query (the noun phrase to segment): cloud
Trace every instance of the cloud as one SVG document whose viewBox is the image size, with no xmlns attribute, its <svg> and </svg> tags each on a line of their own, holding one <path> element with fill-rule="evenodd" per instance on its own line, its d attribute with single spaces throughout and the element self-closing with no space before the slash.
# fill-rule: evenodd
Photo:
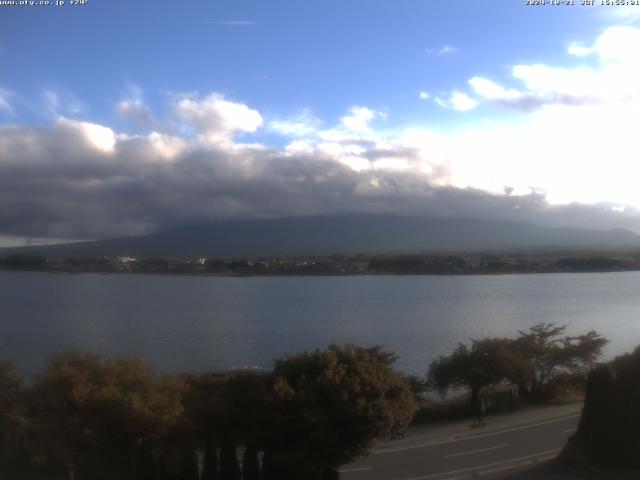
<svg viewBox="0 0 640 480">
<path fill-rule="evenodd" d="M 450 55 L 458 52 L 458 49 L 449 45 L 445 45 L 437 51 L 437 55 L 441 56 Z"/>
<path fill-rule="evenodd" d="M 149 108 L 145 105 L 143 101 L 139 99 L 133 99 L 131 100 L 121 100 L 116 106 L 116 111 L 121 115 L 132 120 L 142 126 L 149 126 L 156 122 L 155 121 Z"/>
<path fill-rule="evenodd" d="M 522 127 L 477 128 L 449 134 L 418 130 L 408 131 L 400 135 L 386 136 L 372 130 L 368 122 L 378 115 L 366 107 L 352 107 L 333 130 L 342 132 L 340 139 L 328 140 L 319 135 L 292 140 L 285 148 L 277 149 L 255 144 L 241 144 L 226 136 L 224 142 L 203 141 L 199 136 L 178 136 L 155 132 L 144 135 L 125 134 L 96 123 L 59 117 L 50 127 L 0 126 L 0 232 L 6 235 L 63 238 L 95 238 L 144 233 L 190 221 L 197 222 L 223 218 L 255 218 L 344 213 L 388 213 L 446 217 L 499 218 L 548 224 L 590 227 L 637 226 L 640 218 L 636 209 L 614 210 L 629 202 L 584 205 L 572 203 L 551 205 L 542 191 L 527 187 L 546 179 L 551 169 L 560 170 L 561 188 L 572 183 L 576 186 L 572 194 L 597 190 L 597 182 L 611 180 L 595 165 L 579 163 L 600 155 L 604 142 L 595 135 L 584 137 L 581 130 L 592 117 L 575 124 L 575 118 L 556 118 L 559 125 L 576 125 L 575 129 L 548 124 L 548 115 Z M 186 115 L 201 135 L 222 131 L 227 135 L 241 124 L 245 130 L 257 126 L 257 118 L 243 124 L 251 108 L 213 94 L 182 107 L 197 118 Z M 634 175 L 629 175 L 629 181 L 618 186 L 635 196 Z M 186 114 L 177 99 L 173 109 L 178 121 Z M 220 100 L 234 105 L 228 117 L 226 108 L 220 108 Z M 580 137 L 582 144 L 579 150 L 568 149 Z M 546 132 L 546 143 L 530 132 Z M 616 169 L 628 160 L 624 157 L 610 165 Z M 551 192 L 559 184 L 538 184 Z M 566 137 L 564 148 L 554 143 Z M 354 125 L 346 117 L 363 121 Z M 360 133 L 365 125 L 369 131 L 364 136 Z M 620 130 L 621 138 L 630 133 Z M 576 158 L 565 156 L 570 150 Z"/>
<path fill-rule="evenodd" d="M 449 96 L 449 98 L 435 97 L 435 102 L 439 105 L 444 108 L 452 109 L 460 112 L 464 112 L 469 111 L 475 108 L 479 104 L 476 100 L 470 97 L 466 94 L 455 89 Z"/>
<path fill-rule="evenodd" d="M 514 89 L 508 89 L 488 79 L 481 77 L 473 77 L 468 82 L 479 99 L 508 107 L 527 111 L 531 111 L 539 108 L 545 105 L 557 104 L 572 105 L 578 105 L 592 103 L 597 103 L 598 99 L 585 95 L 577 95 L 567 92 L 566 93 L 542 91 L 521 91 Z"/>
<path fill-rule="evenodd" d="M 421 129 L 406 132 L 403 144 L 417 148 L 435 163 L 451 162 L 451 184 L 462 188 L 471 187 L 495 193 L 504 191 L 504 185 L 513 186 L 515 194 L 523 194 L 531 187 L 544 188 L 548 193 L 548 199 L 556 204 L 576 201 L 590 203 L 609 201 L 619 204 L 639 206 L 633 181 L 640 173 L 637 163 L 637 150 L 633 130 L 640 121 L 640 101 L 636 100 L 578 105 L 551 104 L 530 112 L 515 121 L 510 117 L 485 124 L 479 124 L 445 134 Z"/>
<path fill-rule="evenodd" d="M 45 101 L 53 112 L 57 111 L 60 105 L 60 98 L 57 92 L 50 90 L 44 90 L 43 94 Z"/>
<path fill-rule="evenodd" d="M 516 101 L 520 100 L 525 96 L 520 92 L 513 89 L 506 89 L 492 81 L 481 77 L 474 77 L 467 82 L 469 83 L 477 95 L 489 100 L 504 101 Z"/>
<path fill-rule="evenodd" d="M 419 98 L 422 100 L 427 100 L 431 98 L 431 96 L 428 92 L 424 91 L 421 91 L 419 94 Z"/>
<path fill-rule="evenodd" d="M 269 118 L 250 106 L 215 93 L 168 96 L 167 120 L 174 128 L 142 134 L 119 130 L 88 118 L 80 120 L 59 115 L 47 126 L 0 125 L 0 232 L 5 235 L 57 238 L 97 238 L 142 233 L 183 223 L 225 218 L 246 218 L 345 213 L 388 213 L 447 217 L 500 218 L 551 225 L 596 228 L 628 227 L 640 232 L 640 202 L 637 195 L 637 126 L 640 122 L 640 105 L 638 59 L 620 43 L 635 38 L 636 31 L 607 29 L 590 46 L 595 63 L 569 68 L 538 64 L 513 66 L 508 84 L 477 75 L 469 79 L 469 94 L 456 90 L 433 99 L 442 106 L 465 112 L 487 102 L 520 109 L 522 114 L 490 117 L 487 122 L 465 123 L 449 130 L 422 127 L 379 129 L 379 123 L 387 114 L 369 106 L 353 105 L 331 125 L 321 125 L 310 110 L 285 118 Z M 266 131 L 282 135 L 288 141 L 282 149 L 249 141 L 264 124 Z"/>
<path fill-rule="evenodd" d="M 13 114 L 14 112 L 13 108 L 9 102 L 9 97 L 12 96 L 12 93 L 6 89 L 0 88 L 0 111 L 4 111 L 4 112 L 9 114 Z"/>
<path fill-rule="evenodd" d="M 640 22 L 640 9 L 637 4 L 635 5 L 615 5 L 614 8 L 604 8 L 600 9 L 602 15 L 608 23 L 622 24 L 636 24 Z"/>
<path fill-rule="evenodd" d="M 90 108 L 73 93 L 65 89 L 59 90 L 49 88 L 42 91 L 42 95 L 45 107 L 45 111 L 51 116 L 55 118 L 59 115 L 64 115 L 77 116 L 86 113 Z"/>
<path fill-rule="evenodd" d="M 580 42 L 573 42 L 568 49 L 569 54 L 580 57 L 593 56 L 597 62 L 595 66 L 558 67 L 541 64 L 516 64 L 511 69 L 511 78 L 520 84 L 520 88 L 506 88 L 490 79 L 478 76 L 471 78 L 468 83 L 479 100 L 527 111 L 553 105 L 580 106 L 625 101 L 640 96 L 640 59 L 635 50 L 634 45 L 640 44 L 640 29 L 628 26 L 614 26 L 606 29 L 590 47 Z M 455 108 L 455 103 L 452 99 L 448 101 L 440 100 L 440 105 Z"/>
<path fill-rule="evenodd" d="M 309 110 L 304 110 L 297 115 L 284 119 L 275 119 L 268 122 L 267 127 L 272 132 L 291 137 L 298 137 L 311 136 L 317 133 L 322 124 L 322 123 L 319 119 L 314 117 Z"/>
<path fill-rule="evenodd" d="M 212 94 L 202 99 L 194 98 L 182 98 L 175 107 L 175 112 L 180 119 L 194 129 L 202 140 L 213 143 L 228 142 L 239 132 L 255 132 L 263 123 L 263 118 L 258 111 L 250 108 L 243 104 L 229 101 L 219 94 Z"/>
<path fill-rule="evenodd" d="M 426 158 L 437 156 L 436 142 L 424 135 L 417 135 L 422 142 L 390 142 L 366 143 L 332 151 L 319 141 L 309 141 L 305 148 L 280 150 L 254 146 L 235 148 L 227 144 L 201 144 L 158 133 L 136 136 L 118 134 L 103 125 L 60 119 L 48 128 L 8 127 L 0 129 L 0 147 L 4 153 L 0 162 L 0 230 L 6 235 L 65 238 L 93 238 L 142 233 L 183 223 L 187 220 L 197 222 L 223 218 L 259 218 L 321 214 L 366 213 L 387 213 L 445 217 L 500 218 L 556 225 L 595 226 L 605 227 L 638 224 L 638 211 L 631 209 L 616 213 L 610 204 L 590 206 L 576 204 L 550 205 L 543 194 L 537 191 L 502 193 L 490 193 L 477 188 L 461 188 L 451 184 L 449 165 Z M 342 156 L 365 161 L 369 168 L 353 169 Z M 460 137 L 447 139 L 452 142 L 464 140 Z"/>
<path fill-rule="evenodd" d="M 107 127 L 95 123 L 71 120 L 63 117 L 57 119 L 57 124 L 61 129 L 76 133 L 82 138 L 96 149 L 103 152 L 113 152 L 116 144 L 116 136 L 113 130 Z"/>
<path fill-rule="evenodd" d="M 593 52 L 591 48 L 586 47 L 580 42 L 572 42 L 567 49 L 567 53 L 577 56 L 582 57 L 589 55 Z"/>
<path fill-rule="evenodd" d="M 375 119 L 385 115 L 365 107 L 354 106 L 349 109 L 348 114 L 340 118 L 343 127 L 348 131 L 360 133 L 365 133 L 370 131 L 369 123 Z"/>
<path fill-rule="evenodd" d="M 458 48 L 448 45 L 444 45 L 436 48 L 425 48 L 425 54 L 430 55 L 436 54 L 438 56 L 445 56 L 455 54 L 460 50 Z"/>
</svg>

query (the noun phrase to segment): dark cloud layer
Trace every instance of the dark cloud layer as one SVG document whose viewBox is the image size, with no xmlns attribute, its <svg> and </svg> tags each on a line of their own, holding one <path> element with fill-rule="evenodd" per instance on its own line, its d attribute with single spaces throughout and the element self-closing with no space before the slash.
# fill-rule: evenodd
<svg viewBox="0 0 640 480">
<path fill-rule="evenodd" d="M 54 126 L 42 128 L 12 126 L 0 128 L 0 233 L 8 235 L 66 238 L 100 238 L 143 233 L 177 225 L 226 218 L 261 218 L 340 213 L 386 213 L 444 217 L 492 218 L 534 222 L 549 225 L 595 228 L 638 227 L 637 211 L 614 212 L 609 205 L 590 206 L 577 204 L 550 206 L 542 193 L 533 192 L 527 195 L 494 195 L 478 190 L 441 186 L 447 173 L 435 168 L 429 176 L 414 169 L 368 169 L 356 171 L 335 157 L 318 149 L 295 152 L 224 142 L 214 144 L 154 134 L 136 137 L 118 136 L 108 129 L 92 124 L 60 119 Z M 382 158 L 401 158 L 409 162 L 416 153 L 408 148 L 369 144 L 359 157 L 373 161 Z"/>
</svg>

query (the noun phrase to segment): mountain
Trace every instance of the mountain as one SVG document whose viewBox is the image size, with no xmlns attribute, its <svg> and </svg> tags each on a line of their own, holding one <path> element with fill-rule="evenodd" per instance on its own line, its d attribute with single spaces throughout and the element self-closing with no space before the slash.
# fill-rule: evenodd
<svg viewBox="0 0 640 480">
<path fill-rule="evenodd" d="M 120 256 L 204 257 L 317 255 L 368 253 L 413 253 L 442 250 L 490 250 L 532 248 L 558 248 L 607 249 L 640 247 L 640 236 L 623 229 L 605 231 L 581 229 L 549 227 L 526 223 L 497 220 L 427 218 L 385 215 L 343 215 L 287 218 L 278 219 L 222 221 L 157 232 L 148 235 L 62 245 L 0 249 L 0 255 L 19 252 L 35 254 L 81 256 Z"/>
</svg>

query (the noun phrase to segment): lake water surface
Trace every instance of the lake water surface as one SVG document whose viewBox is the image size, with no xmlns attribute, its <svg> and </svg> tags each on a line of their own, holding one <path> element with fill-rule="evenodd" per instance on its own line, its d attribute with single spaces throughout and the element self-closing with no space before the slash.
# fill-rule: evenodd
<svg viewBox="0 0 640 480">
<path fill-rule="evenodd" d="M 140 355 L 153 367 L 169 372 L 200 371 L 250 365 L 270 368 L 274 359 L 290 352 L 326 347 L 330 342 L 354 342 L 366 346 L 381 344 L 399 355 L 397 366 L 408 373 L 423 374 L 435 356 L 447 353 L 459 342 L 487 336 L 515 336 L 517 331 L 542 321 L 568 324 L 570 333 L 582 333 L 595 328 L 611 341 L 606 353 L 608 358 L 640 345 L 640 272 L 589 274 L 557 274 L 478 276 L 255 277 L 249 278 L 172 276 L 23 273 L 0 271 L 0 359 L 12 359 L 25 375 L 40 372 L 48 355 L 66 349 L 90 350 L 107 356 Z"/>
</svg>

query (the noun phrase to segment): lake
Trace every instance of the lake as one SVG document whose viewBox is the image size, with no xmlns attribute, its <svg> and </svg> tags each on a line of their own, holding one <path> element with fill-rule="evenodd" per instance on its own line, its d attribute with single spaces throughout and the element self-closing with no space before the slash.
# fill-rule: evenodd
<svg viewBox="0 0 640 480">
<path fill-rule="evenodd" d="M 611 340 L 606 351 L 607 358 L 640 345 L 640 272 L 581 274 L 552 274 L 481 276 L 363 276 L 341 277 L 256 277 L 246 278 L 137 275 L 61 274 L 0 271 L 0 359 L 13 359 L 24 375 L 40 373 L 48 355 L 66 349 L 83 349 L 109 356 L 134 355 L 143 357 L 153 368 L 171 372 L 217 370 L 249 365 L 271 368 L 273 360 L 287 353 L 324 347 L 333 342 L 355 342 L 366 347 L 381 344 L 399 355 L 397 367 L 411 374 L 424 374 L 430 361 L 439 355 L 448 353 L 459 342 L 487 336 L 514 336 L 520 330 L 542 321 L 569 324 L 569 333 L 583 333 L 594 328 Z"/>
</svg>

